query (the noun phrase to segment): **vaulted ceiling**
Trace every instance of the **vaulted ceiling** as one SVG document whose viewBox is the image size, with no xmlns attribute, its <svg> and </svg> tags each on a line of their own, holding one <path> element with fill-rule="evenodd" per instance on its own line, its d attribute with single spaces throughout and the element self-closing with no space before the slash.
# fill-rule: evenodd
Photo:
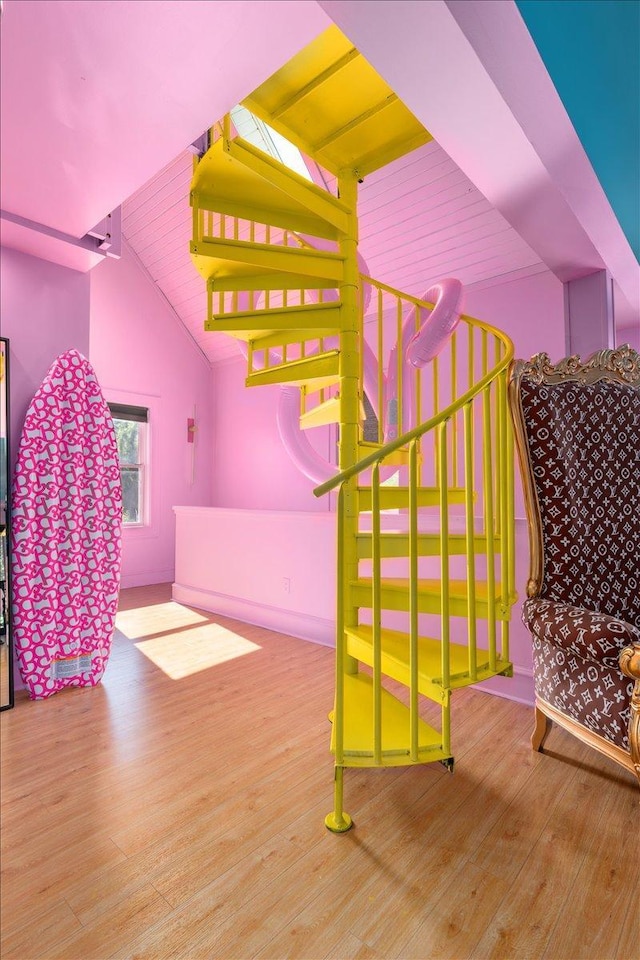
<svg viewBox="0 0 640 960">
<path fill-rule="evenodd" d="M 335 21 L 435 137 L 435 141 L 368 177 L 361 189 L 361 249 L 372 276 L 419 296 L 435 279 L 454 274 L 472 289 L 551 269 L 561 280 L 607 268 L 621 289 L 628 316 L 638 316 L 637 264 L 561 105 L 514 4 L 431 0 L 428 4 L 382 0 L 180 0 L 118 0 L 5 0 L 0 31 L 2 46 L 2 243 L 80 269 L 89 269 L 101 256 L 76 244 L 106 213 L 123 203 L 123 236 L 185 325 L 213 362 L 236 349 L 225 337 L 203 334 L 204 290 L 187 254 L 191 227 L 188 200 L 193 157 L 187 148 L 201 133 L 328 26 Z"/>
<path fill-rule="evenodd" d="M 414 296 L 422 296 L 432 283 L 449 275 L 459 278 L 468 290 L 548 270 L 537 255 L 434 141 L 367 177 L 360 188 L 360 249 L 371 276 Z M 123 234 L 130 246 L 207 357 L 213 362 L 238 352 L 234 339 L 204 331 L 206 300 L 204 284 L 200 275 L 195 271 L 188 251 L 192 228 L 188 197 L 194 157 L 186 150 L 125 202 L 123 209 Z"/>
</svg>

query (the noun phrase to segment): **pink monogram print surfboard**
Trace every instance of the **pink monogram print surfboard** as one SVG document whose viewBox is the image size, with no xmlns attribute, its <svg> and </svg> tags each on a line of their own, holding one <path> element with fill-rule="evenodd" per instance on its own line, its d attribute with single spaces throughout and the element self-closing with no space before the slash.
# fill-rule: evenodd
<svg viewBox="0 0 640 960">
<path fill-rule="evenodd" d="M 14 476 L 12 511 L 13 632 L 21 675 L 32 700 L 45 698 L 67 686 L 94 686 L 101 680 L 108 661 L 115 624 L 121 564 L 121 487 L 117 446 L 112 419 L 91 365 L 77 350 L 69 350 L 54 362 L 27 410 Z"/>
</svg>

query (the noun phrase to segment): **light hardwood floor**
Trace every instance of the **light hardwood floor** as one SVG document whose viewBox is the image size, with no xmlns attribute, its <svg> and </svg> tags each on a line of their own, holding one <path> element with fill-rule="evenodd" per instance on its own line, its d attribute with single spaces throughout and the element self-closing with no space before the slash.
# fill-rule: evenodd
<svg viewBox="0 0 640 960">
<path fill-rule="evenodd" d="M 322 824 L 333 797 L 327 714 L 332 701 L 333 659 L 331 650 L 172 604 L 165 586 L 124 591 L 112 657 L 103 684 L 94 690 L 68 690 L 44 702 L 31 702 L 19 693 L 15 709 L 2 714 L 2 960 L 121 958 L 491 958 L 633 960 L 639 956 L 638 895 L 640 884 L 638 841 L 639 794 L 633 778 L 559 729 L 550 733 L 545 754 L 531 753 L 532 709 L 471 690 L 454 695 L 453 740 L 457 766 L 452 776 L 439 765 L 378 771 L 345 771 L 346 807 L 357 825 L 348 835 L 332 836 Z"/>
</svg>

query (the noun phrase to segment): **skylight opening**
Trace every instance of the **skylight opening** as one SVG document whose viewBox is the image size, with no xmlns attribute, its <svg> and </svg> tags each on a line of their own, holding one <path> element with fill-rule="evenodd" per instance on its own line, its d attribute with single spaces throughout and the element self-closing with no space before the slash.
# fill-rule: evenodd
<svg viewBox="0 0 640 960">
<path fill-rule="evenodd" d="M 294 172 L 312 182 L 312 179 L 300 150 L 280 134 L 254 115 L 242 105 L 238 105 L 231 110 L 231 118 L 240 136 L 247 141 L 280 162 Z"/>
</svg>

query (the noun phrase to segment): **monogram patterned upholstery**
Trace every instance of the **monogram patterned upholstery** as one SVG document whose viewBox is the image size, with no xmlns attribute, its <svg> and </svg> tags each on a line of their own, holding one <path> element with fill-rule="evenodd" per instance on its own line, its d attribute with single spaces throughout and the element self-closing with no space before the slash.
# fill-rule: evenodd
<svg viewBox="0 0 640 960">
<path fill-rule="evenodd" d="M 628 733 L 633 682 L 619 672 L 619 656 L 622 649 L 634 640 L 640 644 L 640 630 L 618 619 L 571 606 L 533 598 L 524 604 L 523 620 L 533 634 L 534 678 L 536 693 L 540 698 L 585 727 L 629 752 Z"/>
<path fill-rule="evenodd" d="M 618 668 L 620 649 L 632 642 L 640 642 L 640 629 L 617 618 L 604 614 L 598 614 L 582 608 L 540 599 L 530 599 L 523 605 L 523 621 L 530 631 L 542 639 L 553 642 L 567 653 L 579 656 L 584 659 L 597 661 L 608 667 Z"/>
<path fill-rule="evenodd" d="M 621 383 L 602 381 L 584 385 L 568 382 L 548 385 L 522 381 L 521 401 L 543 531 L 544 577 L 540 594 L 546 598 L 609 614 L 640 626 L 640 393 Z"/>
<path fill-rule="evenodd" d="M 640 652 L 640 365 L 638 354 L 626 347 L 618 351 L 603 351 L 584 364 L 571 357 L 554 366 L 544 354 L 513 366 L 509 396 L 516 429 L 531 534 L 532 564 L 527 600 L 523 606 L 523 621 L 532 634 L 534 675 L 537 712 L 564 724 L 588 742 L 639 774 L 640 747 L 636 744 L 637 716 L 640 681 L 621 667 L 621 653 L 632 648 L 635 663 Z M 539 749 L 543 739 L 538 718 L 533 744 Z"/>
</svg>

